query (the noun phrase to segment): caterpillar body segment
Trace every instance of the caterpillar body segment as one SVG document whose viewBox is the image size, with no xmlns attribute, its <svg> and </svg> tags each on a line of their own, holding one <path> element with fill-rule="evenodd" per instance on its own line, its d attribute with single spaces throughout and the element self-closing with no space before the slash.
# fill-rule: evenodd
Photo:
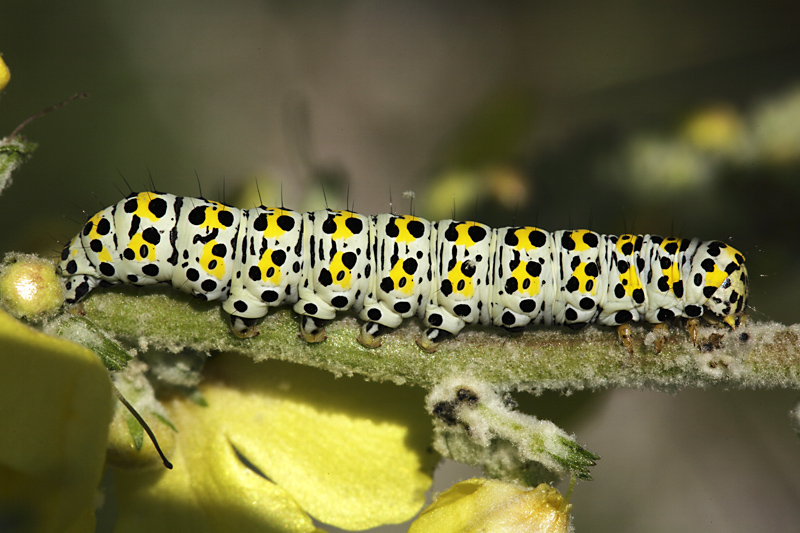
<svg viewBox="0 0 800 533">
<path fill-rule="evenodd" d="M 335 318 L 337 311 L 358 310 L 362 308 L 372 267 L 370 244 L 370 227 L 369 218 L 352 212 L 327 209 L 304 214 L 303 248 L 304 264 L 302 279 L 299 285 L 299 301 L 293 305 L 294 311 L 303 316 L 300 335 L 309 342 L 316 342 L 324 339 L 322 328 L 326 322 Z"/>
<path fill-rule="evenodd" d="M 243 211 L 238 234 L 239 266 L 231 282 L 231 296 L 223 302 L 223 310 L 231 315 L 231 330 L 240 337 L 248 337 L 256 334 L 255 323 L 268 313 L 269 308 L 296 303 L 299 297 L 298 292 L 303 275 L 304 262 L 303 247 L 303 215 L 287 209 L 259 207 Z"/>
<path fill-rule="evenodd" d="M 526 327 L 529 323 L 553 324 L 553 305 L 556 299 L 557 286 L 555 282 L 557 265 L 552 259 L 553 236 L 549 232 L 533 227 L 512 227 L 495 229 L 493 256 L 491 315 L 495 326 L 504 327 L 512 331 Z"/>
<path fill-rule="evenodd" d="M 487 226 L 473 222 L 458 222 L 451 220 L 444 220 L 434 224 L 431 241 L 432 285 L 425 311 L 425 322 L 430 328 L 425 334 L 428 340 L 435 343 L 443 333 L 455 335 L 467 324 L 490 324 L 491 261 L 494 231 Z"/>
<path fill-rule="evenodd" d="M 364 321 L 358 340 L 368 347 L 380 346 L 380 333 L 398 327 L 406 317 L 420 316 L 428 328 L 417 343 L 425 350 L 434 350 L 438 342 L 472 324 L 494 325 L 514 331 L 532 324 L 565 325 L 575 329 L 594 322 L 611 327 L 639 321 L 661 324 L 678 317 L 701 318 L 735 327 L 745 317 L 748 279 L 743 255 L 723 242 L 644 235 L 603 235 L 587 230 L 547 231 L 532 227 L 491 228 L 479 223 L 448 220 L 430 222 L 415 216 L 388 214 L 372 216 L 328 209 L 307 213 L 264 207 L 242 210 L 208 200 L 147 192 L 132 195 L 94 215 L 64 249 L 57 270 L 66 277 L 67 303 L 77 302 L 96 287 L 127 283 L 141 286 L 162 282 L 206 300 L 222 300 L 224 310 L 230 314 L 232 332 L 244 337 L 255 334 L 256 322 L 267 314 L 270 307 L 289 305 L 301 316 L 301 336 L 312 343 L 325 339 L 323 327 L 341 311 L 353 310 Z M 619 332 L 624 344 L 631 349 L 629 328 Z"/>
<path fill-rule="evenodd" d="M 398 327 L 405 318 L 416 316 L 422 317 L 427 307 L 427 295 L 431 294 L 432 273 L 431 256 L 431 223 L 418 217 L 392 214 L 381 214 L 370 218 L 370 238 L 374 267 L 369 273 L 368 289 L 359 318 L 365 321 L 358 338 L 361 343 L 368 347 L 380 347 L 379 334 L 386 330 Z"/>
</svg>

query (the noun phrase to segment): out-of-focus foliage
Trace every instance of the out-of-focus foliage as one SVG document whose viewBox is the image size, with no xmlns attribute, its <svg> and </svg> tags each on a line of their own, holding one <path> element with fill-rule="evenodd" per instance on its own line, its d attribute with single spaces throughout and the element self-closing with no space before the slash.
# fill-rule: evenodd
<svg viewBox="0 0 800 533">
<path fill-rule="evenodd" d="M 800 78 L 800 16 L 792 3 L 682 1 L 659 9 L 623 0 L 560 5 L 546 3 L 438 4 L 412 1 L 387 5 L 361 1 L 314 6 L 276 2 L 222 4 L 201 0 L 185 10 L 160 2 L 118 3 L 94 0 L 82 4 L 18 3 L 7 5 L 0 23 L 0 50 L 16 72 L 1 98 L 0 131 L 9 132 L 33 112 L 82 89 L 93 93 L 88 105 L 72 106 L 25 130 L 46 148 L 15 176 L 14 194 L 0 198 L 0 249 L 51 253 L 80 229 L 86 214 L 117 201 L 127 188 L 116 169 L 137 189 L 149 188 L 148 167 L 159 190 L 198 195 L 196 170 L 205 195 L 216 200 L 256 176 L 273 175 L 288 207 L 307 209 L 300 199 L 319 192 L 319 176 L 337 175 L 337 208 L 348 203 L 364 213 L 387 212 L 390 194 L 398 208 L 401 191 L 415 190 L 421 207 L 431 177 L 455 171 L 446 155 L 455 138 L 472 138 L 470 117 L 504 104 L 490 101 L 512 82 L 536 96 L 531 128 L 507 160 L 497 162 L 519 176 L 528 201 L 499 204 L 483 181 L 456 214 L 496 225 L 533 223 L 550 230 L 586 226 L 607 234 L 628 231 L 727 239 L 745 254 L 752 274 L 753 314 L 790 322 L 799 321 L 800 249 L 793 245 L 800 189 L 790 143 L 768 156 L 771 163 L 713 167 L 704 186 L 677 194 L 641 193 L 639 178 L 625 186 L 600 171 L 635 138 L 699 142 L 683 118 L 690 109 L 727 109 L 715 141 L 741 131 L 770 131 L 776 141 L 798 124 L 778 104 Z M 577 430 L 602 457 L 591 490 L 579 491 L 576 523 L 597 530 L 642 531 L 659 522 L 666 531 L 702 525 L 709 531 L 791 529 L 799 520 L 790 495 L 796 492 L 796 443 L 785 436 L 787 393 L 683 393 L 677 397 L 617 391 Z M 305 101 L 311 124 L 308 137 L 291 136 L 286 101 Z M 466 168 L 463 174 L 485 176 L 483 168 Z M 297 165 L 298 142 L 308 157 Z M 274 204 L 280 193 L 264 199 Z"/>
</svg>

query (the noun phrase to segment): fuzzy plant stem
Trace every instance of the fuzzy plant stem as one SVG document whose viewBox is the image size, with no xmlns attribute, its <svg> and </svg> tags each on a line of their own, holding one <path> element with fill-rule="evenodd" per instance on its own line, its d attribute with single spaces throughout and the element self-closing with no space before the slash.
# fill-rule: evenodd
<svg viewBox="0 0 800 533">
<path fill-rule="evenodd" d="M 138 346 L 177 352 L 186 348 L 205 352 L 224 351 L 241 353 L 255 360 L 280 359 L 325 369 L 340 375 L 361 374 L 369 379 L 421 386 L 428 389 L 452 376 L 465 375 L 503 390 L 556 390 L 569 391 L 615 387 L 669 389 L 723 385 L 728 388 L 800 388 L 800 326 L 750 322 L 735 331 L 714 327 L 702 327 L 695 346 L 679 325 L 668 330 L 661 353 L 654 347 L 659 333 L 646 326 L 634 327 L 633 354 L 623 347 L 612 328 L 589 327 L 577 332 L 562 328 L 531 327 L 523 333 L 509 334 L 495 328 L 473 328 L 442 344 L 434 354 L 424 353 L 414 342 L 422 331 L 413 320 L 384 336 L 381 348 L 367 350 L 356 341 L 359 327 L 356 319 L 345 317 L 326 326 L 328 340 L 311 345 L 298 338 L 298 318 L 286 309 L 271 313 L 259 327 L 260 336 L 240 340 L 229 333 L 225 316 L 218 304 L 198 301 L 172 290 L 126 288 L 101 291 L 91 295 L 84 304 L 85 316 L 96 328 Z M 66 313 L 61 320 L 75 320 Z"/>
</svg>

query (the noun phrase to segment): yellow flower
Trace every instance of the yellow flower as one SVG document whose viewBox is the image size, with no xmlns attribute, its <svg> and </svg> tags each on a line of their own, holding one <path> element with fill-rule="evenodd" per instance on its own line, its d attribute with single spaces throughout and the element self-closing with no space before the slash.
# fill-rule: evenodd
<svg viewBox="0 0 800 533">
<path fill-rule="evenodd" d="M 742 137 L 745 132 L 744 122 L 736 110 L 728 106 L 716 105 L 701 110 L 691 115 L 684 125 L 682 133 L 693 145 L 701 150 L 716 152 L 730 152 L 741 147 Z"/>
<path fill-rule="evenodd" d="M 113 397 L 107 371 L 94 353 L 85 348 L 67 341 L 51 337 L 32 329 L 0 310 L 0 418 L 2 425 L 0 432 L 0 529 L 49 532 L 76 531 L 94 531 L 94 511 L 98 484 L 102 475 Z"/>
<path fill-rule="evenodd" d="M 0 91 L 9 83 L 10 79 L 10 72 L 7 66 L 4 62 L 0 54 Z"/>
<path fill-rule="evenodd" d="M 455 208 L 460 217 L 462 212 L 470 213 L 475 210 L 475 198 L 484 198 L 497 203 L 507 209 L 512 210 L 525 205 L 530 192 L 525 176 L 511 166 L 499 165 L 491 165 L 475 169 L 450 170 L 435 176 L 423 196 L 423 212 L 431 219 L 444 219 L 454 216 L 452 212 Z"/>
<path fill-rule="evenodd" d="M 564 500 L 557 490 L 544 483 L 532 489 L 525 489 L 505 482 L 474 478 L 458 483 L 438 496 L 435 502 L 424 511 L 409 529 L 409 533 L 564 533 L 569 531 L 569 511 L 572 505 L 563 505 Z"/>
<path fill-rule="evenodd" d="M 177 395 L 159 404 L 144 370 L 158 377 L 195 376 L 176 355 L 158 363 L 149 359 L 130 359 L 108 338 L 82 317 L 62 316 L 44 327 L 90 344 L 98 353 L 32 330 L 3 312 L 0 333 L 4 338 L 0 361 L 0 418 L 11 431 L 0 432 L 0 526 L 45 531 L 94 529 L 94 501 L 104 459 L 118 467 L 114 471 L 114 495 L 118 512 L 116 531 L 244 531 L 317 532 L 311 516 L 324 523 L 355 530 L 408 521 L 422 508 L 438 455 L 431 449 L 432 427 L 424 412 L 424 390 L 366 382 L 360 379 L 338 379 L 324 371 L 277 361 L 257 363 L 243 356 L 219 355 L 207 365 L 196 395 Z M 19 315 L 34 317 L 40 310 L 20 295 L 35 287 L 33 302 L 44 300 L 46 292 L 38 262 L 8 261 L 0 287 L 4 302 Z M 142 437 L 141 427 L 117 406 L 118 417 L 112 418 L 111 382 L 103 362 L 115 368 L 128 368 L 116 376 L 121 389 L 154 430 L 175 468 L 170 470 L 160 467 L 152 445 Z"/>
<path fill-rule="evenodd" d="M 178 397 L 164 403 L 169 420 L 176 426 L 173 469 L 115 470 L 114 475 L 119 511 L 117 531 L 255 531 L 316 532 L 309 514 L 321 522 L 348 529 L 359 530 L 409 520 L 424 503 L 424 495 L 431 483 L 431 473 L 438 456 L 430 451 L 431 425 L 423 414 L 423 390 L 367 382 L 359 379 L 337 379 L 325 372 L 282 362 L 255 363 L 238 355 L 220 355 L 205 368 L 206 381 L 199 387 L 206 406 Z"/>
</svg>

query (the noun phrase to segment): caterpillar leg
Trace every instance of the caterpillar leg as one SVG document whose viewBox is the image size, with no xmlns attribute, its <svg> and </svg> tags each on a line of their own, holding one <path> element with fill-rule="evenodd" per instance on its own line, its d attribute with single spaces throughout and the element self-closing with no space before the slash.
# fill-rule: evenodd
<svg viewBox="0 0 800 533">
<path fill-rule="evenodd" d="M 697 340 L 700 326 L 700 322 L 698 318 L 691 318 L 686 321 L 686 329 L 689 333 L 691 341 L 694 346 L 697 346 Z"/>
<path fill-rule="evenodd" d="M 653 328 L 653 332 L 657 335 L 654 344 L 656 349 L 656 353 L 660 354 L 665 344 L 668 331 L 670 327 L 665 323 L 657 323 Z"/>
<path fill-rule="evenodd" d="M 257 327 L 257 324 L 260 319 L 256 318 L 247 318 L 235 315 L 229 315 L 229 326 L 231 331 L 236 337 L 244 339 L 258 336 L 260 332 Z"/>
<path fill-rule="evenodd" d="M 430 353 L 434 353 L 437 349 L 440 342 L 452 336 L 452 334 L 442 329 L 436 328 L 428 328 L 416 341 L 417 345 L 426 352 Z"/>
<path fill-rule="evenodd" d="M 77 303 L 74 307 L 70 308 L 68 312 L 72 315 L 75 316 L 86 316 L 86 312 L 82 301 Z"/>
<path fill-rule="evenodd" d="M 425 312 L 425 317 L 424 321 L 428 328 L 416 341 L 417 345 L 426 352 L 431 353 L 435 352 L 440 342 L 459 333 L 465 327 L 466 323 L 460 316 L 457 316 L 448 310 L 436 304 L 429 304 Z"/>
<path fill-rule="evenodd" d="M 368 348 L 376 348 L 381 346 L 382 342 L 378 337 L 388 331 L 399 327 L 402 323 L 403 315 L 399 313 L 382 302 L 373 300 L 365 305 L 359 314 L 359 318 L 365 321 L 357 338 L 359 343 Z M 368 298 L 374 298 L 371 294 Z M 410 312 L 406 310 L 406 315 Z"/>
<path fill-rule="evenodd" d="M 307 342 L 312 343 L 320 342 L 326 340 L 327 336 L 324 330 L 324 327 L 327 321 L 308 316 L 302 316 L 299 336 Z"/>
<path fill-rule="evenodd" d="M 378 337 L 390 328 L 374 322 L 368 321 L 363 324 L 357 339 L 360 344 L 368 348 L 379 348 L 382 344 L 382 340 Z"/>
<path fill-rule="evenodd" d="M 629 354 L 633 355 L 633 345 L 632 328 L 629 323 L 618 325 L 617 330 L 617 334 L 624 347 L 628 350 Z"/>
</svg>

